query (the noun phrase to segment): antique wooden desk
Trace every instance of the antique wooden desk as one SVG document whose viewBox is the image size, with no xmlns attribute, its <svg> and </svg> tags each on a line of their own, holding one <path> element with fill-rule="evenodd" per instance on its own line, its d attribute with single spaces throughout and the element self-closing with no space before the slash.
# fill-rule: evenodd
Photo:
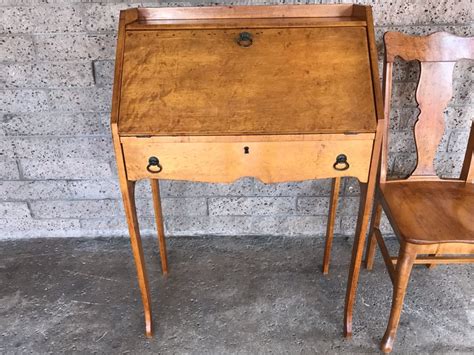
<svg viewBox="0 0 474 355">
<path fill-rule="evenodd" d="M 163 272 L 168 272 L 159 193 L 158 179 L 172 179 L 211 182 L 231 182 L 243 176 L 252 176 L 266 183 L 335 177 L 333 196 L 337 196 L 340 177 L 355 176 L 361 183 L 362 195 L 347 291 L 345 325 L 346 336 L 351 334 L 352 310 L 378 163 L 381 138 L 376 132 L 383 122 L 376 53 L 370 7 L 351 5 L 302 5 L 298 6 L 263 6 L 133 9 L 122 11 L 120 17 L 111 123 L 121 189 L 144 308 L 147 336 L 152 334 L 151 302 L 134 201 L 134 184 L 138 179 L 151 179 Z M 328 229 L 331 235 L 335 212 L 334 203 L 331 210 Z"/>
</svg>

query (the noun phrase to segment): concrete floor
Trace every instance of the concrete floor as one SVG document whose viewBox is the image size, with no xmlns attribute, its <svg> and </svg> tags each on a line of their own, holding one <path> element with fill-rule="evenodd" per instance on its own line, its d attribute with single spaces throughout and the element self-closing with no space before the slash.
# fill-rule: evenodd
<svg viewBox="0 0 474 355">
<path fill-rule="evenodd" d="M 318 239 L 259 238 L 177 238 L 169 240 L 170 277 L 166 280 L 161 276 L 155 239 L 145 239 L 144 243 L 151 285 L 156 335 L 153 339 L 145 339 L 141 302 L 128 240 L 124 238 L 104 239 L 57 239 L 0 242 L 0 353 L 123 353 L 205 353 L 218 354 L 233 353 L 246 354 L 269 353 L 378 353 L 378 344 L 386 325 L 391 300 L 391 285 L 384 267 L 379 260 L 373 272 L 363 270 L 355 312 L 354 335 L 349 341 L 342 337 L 343 307 L 351 243 L 342 237 L 335 242 L 330 276 L 321 275 L 322 241 Z M 474 353 L 474 306 L 473 265 L 457 266 L 443 266 L 430 270 L 420 266 L 414 269 L 398 334 L 395 353 Z"/>
</svg>

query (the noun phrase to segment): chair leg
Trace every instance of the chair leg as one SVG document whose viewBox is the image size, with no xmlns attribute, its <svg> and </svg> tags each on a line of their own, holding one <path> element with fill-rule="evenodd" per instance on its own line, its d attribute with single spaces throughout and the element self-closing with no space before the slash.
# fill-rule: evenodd
<svg viewBox="0 0 474 355">
<path fill-rule="evenodd" d="M 154 208 L 155 214 L 156 225 L 158 234 L 158 243 L 159 247 L 162 270 L 163 275 L 167 276 L 168 272 L 167 253 L 163 222 L 161 203 L 160 193 L 159 186 L 159 180 L 155 179 L 151 179 L 150 182 L 152 191 Z"/>
<path fill-rule="evenodd" d="M 330 201 L 329 212 L 328 217 L 326 238 L 323 262 L 323 269 L 322 267 L 323 274 L 328 274 L 331 252 L 334 230 L 339 193 L 340 189 L 341 179 L 340 177 L 335 177 L 332 182 L 332 189 Z"/>
<path fill-rule="evenodd" d="M 436 266 L 436 264 L 426 264 L 426 267 L 429 269 L 434 269 Z M 439 254 L 429 254 L 430 258 L 431 257 L 441 256 Z"/>
<path fill-rule="evenodd" d="M 391 352 L 393 347 L 399 322 L 404 299 L 411 271 L 417 254 L 416 251 L 416 246 L 409 244 L 403 244 L 400 248 L 400 252 L 398 258 L 396 270 L 396 276 L 394 285 L 391 311 L 388 325 L 380 346 L 381 350 L 385 353 Z"/>
<path fill-rule="evenodd" d="M 147 274 L 145 264 L 141 240 L 136 212 L 134 188 L 135 188 L 135 182 L 121 180 L 121 187 L 122 191 L 124 208 L 128 224 L 132 250 L 136 266 L 136 271 L 144 309 L 146 332 L 147 337 L 151 337 L 153 333 L 152 324 L 152 320 L 151 301 Z"/>
<path fill-rule="evenodd" d="M 376 239 L 374 232 L 375 228 L 379 229 L 382 212 L 382 206 L 378 200 L 379 199 L 375 199 L 374 204 L 370 227 L 368 236 L 368 243 L 366 248 L 365 265 L 366 269 L 372 270 L 373 266 L 376 247 L 377 244 Z"/>
</svg>

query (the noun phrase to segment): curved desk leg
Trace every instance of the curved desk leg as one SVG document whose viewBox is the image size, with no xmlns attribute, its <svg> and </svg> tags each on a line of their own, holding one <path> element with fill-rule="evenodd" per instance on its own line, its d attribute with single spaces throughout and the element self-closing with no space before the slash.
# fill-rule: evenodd
<svg viewBox="0 0 474 355">
<path fill-rule="evenodd" d="M 332 180 L 332 190 L 330 200 L 329 212 L 328 217 L 326 238 L 322 270 L 323 274 L 328 274 L 332 245 L 336 215 L 339 194 L 341 182 L 341 177 L 337 177 Z"/>
<path fill-rule="evenodd" d="M 377 132 L 375 137 L 367 183 L 360 183 L 360 202 L 355 237 L 353 246 L 348 281 L 345 300 L 344 323 L 344 335 L 349 338 L 352 334 L 352 324 L 353 308 L 355 300 L 358 281 L 361 264 L 371 210 L 377 182 L 377 174 L 379 167 L 381 149 L 383 126 L 383 120 L 378 120 Z"/>
<path fill-rule="evenodd" d="M 153 335 L 152 322 L 151 301 L 147 275 L 144 258 L 139 229 L 136 211 L 134 191 L 135 189 L 135 181 L 121 181 L 121 187 L 125 212 L 128 224 L 132 250 L 136 266 L 137 276 L 141 294 L 144 310 L 146 330 L 146 334 L 149 338 Z"/>
<path fill-rule="evenodd" d="M 168 271 L 167 254 L 165 236 L 163 222 L 161 203 L 159 184 L 159 180 L 155 179 L 151 179 L 150 182 L 152 191 L 154 208 L 155 214 L 156 225 L 158 234 L 158 243 L 159 247 L 162 270 L 163 275 L 167 275 Z"/>
<path fill-rule="evenodd" d="M 360 205 L 355 238 L 353 246 L 348 282 L 346 294 L 344 321 L 344 335 L 349 338 L 352 334 L 352 321 L 353 307 L 355 300 L 358 281 L 361 263 L 366 237 L 373 193 L 373 188 L 371 192 L 367 184 L 361 184 Z"/>
</svg>

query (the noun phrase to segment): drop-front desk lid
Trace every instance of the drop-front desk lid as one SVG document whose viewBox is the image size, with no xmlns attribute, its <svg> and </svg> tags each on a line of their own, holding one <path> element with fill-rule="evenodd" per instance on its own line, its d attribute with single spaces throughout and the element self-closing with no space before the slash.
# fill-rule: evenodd
<svg viewBox="0 0 474 355">
<path fill-rule="evenodd" d="M 323 18 L 285 18 L 199 19 L 177 20 L 139 18 L 123 28 L 123 47 L 118 116 L 118 126 L 120 135 L 212 135 L 342 133 L 375 132 L 376 122 L 373 81 L 366 22 L 357 17 L 346 16 Z"/>
</svg>

